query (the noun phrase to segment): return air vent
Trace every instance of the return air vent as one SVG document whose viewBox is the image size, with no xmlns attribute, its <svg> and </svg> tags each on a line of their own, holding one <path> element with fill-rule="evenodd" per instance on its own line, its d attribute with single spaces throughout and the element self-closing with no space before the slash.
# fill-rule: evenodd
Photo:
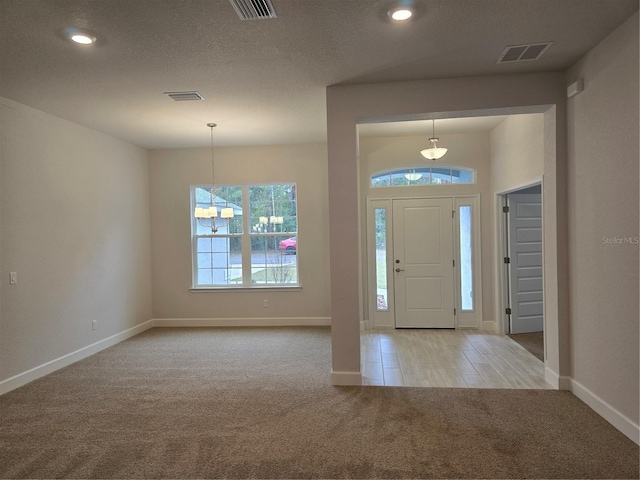
<svg viewBox="0 0 640 480">
<path fill-rule="evenodd" d="M 164 94 L 168 96 L 175 101 L 191 101 L 206 100 L 203 96 L 196 91 L 187 91 L 185 92 L 164 92 Z"/>
<path fill-rule="evenodd" d="M 269 19 L 278 18 L 270 0 L 230 0 L 230 2 L 234 8 L 241 20 L 262 19 Z"/>
<path fill-rule="evenodd" d="M 498 59 L 496 63 L 507 63 L 536 60 L 554 43 L 552 42 L 548 42 L 542 43 L 512 46 L 507 46 Z"/>
</svg>

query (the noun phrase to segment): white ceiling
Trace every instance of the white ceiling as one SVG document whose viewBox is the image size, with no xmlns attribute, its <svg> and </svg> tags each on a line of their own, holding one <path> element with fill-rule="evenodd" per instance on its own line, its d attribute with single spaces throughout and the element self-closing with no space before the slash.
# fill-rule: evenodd
<svg viewBox="0 0 640 480">
<path fill-rule="evenodd" d="M 325 87 L 332 84 L 380 82 L 539 71 L 565 70 L 637 10 L 639 0 L 415 0 L 419 15 L 408 24 L 392 24 L 386 14 L 394 0 L 272 0 L 278 19 L 241 21 L 227 0 L 0 0 L 0 95 L 147 148 L 206 146 L 210 140 L 206 122 L 218 122 L 217 145 L 238 145 L 321 142 L 326 140 Z M 553 41 L 551 48 L 537 61 L 497 65 L 496 61 L 506 45 Z M 67 42 L 60 32 L 69 27 L 87 28 L 98 37 L 97 45 L 86 47 Z M 162 92 L 196 90 L 207 99 L 199 102 L 173 102 Z"/>
</svg>

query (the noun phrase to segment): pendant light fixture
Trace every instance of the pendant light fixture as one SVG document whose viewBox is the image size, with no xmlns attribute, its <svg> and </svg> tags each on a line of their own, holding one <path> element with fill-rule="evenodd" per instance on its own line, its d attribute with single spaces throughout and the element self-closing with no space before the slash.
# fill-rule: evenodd
<svg viewBox="0 0 640 480">
<path fill-rule="evenodd" d="M 194 216 L 202 226 L 210 226 L 212 233 L 217 233 L 219 228 L 215 223 L 218 216 L 217 199 L 215 184 L 215 172 L 214 149 L 214 142 L 213 129 L 218 125 L 214 123 L 208 123 L 207 126 L 210 127 L 211 135 L 211 165 L 212 181 L 210 190 L 211 198 L 211 205 L 208 207 L 200 207 L 196 206 L 194 212 Z M 224 221 L 234 217 L 234 211 L 232 207 L 221 208 L 220 214 L 220 218 Z"/>
<path fill-rule="evenodd" d="M 439 141 L 439 138 L 435 137 L 435 119 L 433 119 L 433 124 L 432 137 L 429 139 L 430 145 L 429 147 L 421 151 L 421 153 L 424 157 L 428 159 L 435 160 L 439 159 L 444 156 L 447 152 L 447 148 L 437 146 L 437 142 Z"/>
</svg>

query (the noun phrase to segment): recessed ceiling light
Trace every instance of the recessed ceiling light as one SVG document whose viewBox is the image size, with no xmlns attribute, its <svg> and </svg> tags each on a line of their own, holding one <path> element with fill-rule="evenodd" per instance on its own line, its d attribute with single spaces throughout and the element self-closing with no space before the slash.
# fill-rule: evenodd
<svg viewBox="0 0 640 480">
<path fill-rule="evenodd" d="M 413 16 L 414 12 L 412 8 L 405 6 L 399 6 L 389 10 L 388 14 L 393 20 L 398 21 L 404 21 L 409 19 Z"/>
<path fill-rule="evenodd" d="M 68 39 L 76 43 L 84 45 L 91 45 L 97 41 L 96 37 L 87 32 L 74 29 L 70 29 L 65 32 Z"/>
<path fill-rule="evenodd" d="M 86 45 L 94 43 L 95 39 L 92 37 L 82 34 L 76 34 L 71 37 L 71 40 L 77 43 Z"/>
</svg>

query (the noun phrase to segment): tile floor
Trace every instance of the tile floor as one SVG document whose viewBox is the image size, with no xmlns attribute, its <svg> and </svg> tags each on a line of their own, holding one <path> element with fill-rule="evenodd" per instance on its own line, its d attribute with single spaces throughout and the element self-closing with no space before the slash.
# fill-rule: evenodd
<svg viewBox="0 0 640 480">
<path fill-rule="evenodd" d="M 498 388 L 533 389 L 553 389 L 544 379 L 544 364 L 520 345 L 508 337 L 485 332 L 462 330 L 377 329 L 361 331 L 361 360 L 364 385 L 424 387 Z"/>
</svg>

